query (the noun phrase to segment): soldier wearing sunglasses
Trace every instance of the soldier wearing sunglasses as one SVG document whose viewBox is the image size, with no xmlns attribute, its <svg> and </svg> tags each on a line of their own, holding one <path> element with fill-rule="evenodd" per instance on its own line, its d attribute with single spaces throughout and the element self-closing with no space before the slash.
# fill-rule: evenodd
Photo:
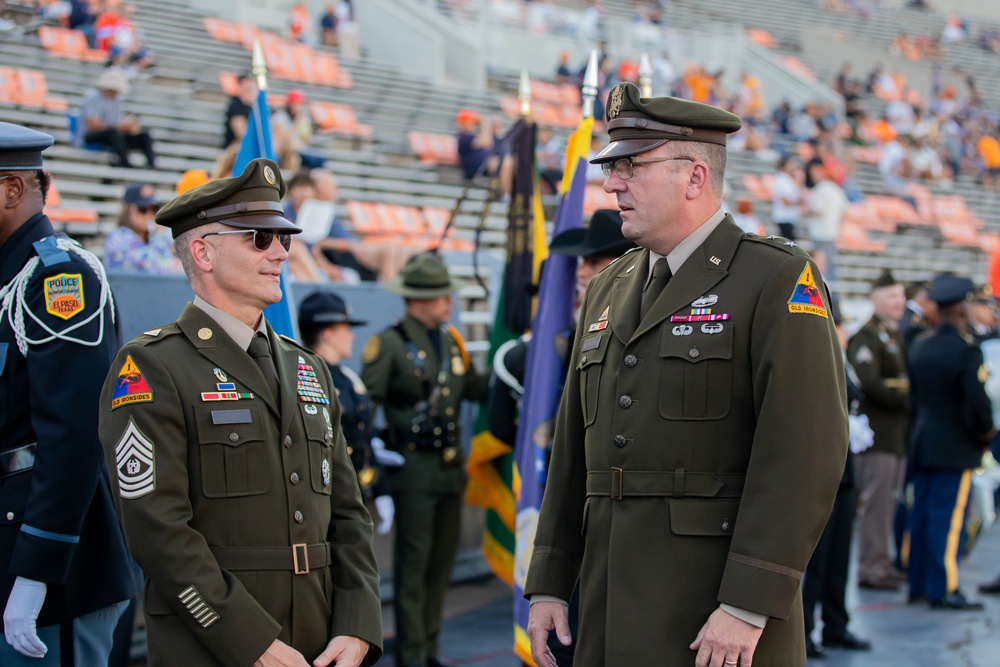
<svg viewBox="0 0 1000 667">
<path fill-rule="evenodd" d="M 296 227 L 281 215 L 285 184 L 275 162 L 258 158 L 238 177 L 213 181 L 177 197 L 158 212 L 156 222 L 171 229 L 176 250 L 196 296 L 176 322 L 147 331 L 120 350 L 101 394 L 101 436 L 130 550 L 148 577 L 144 599 L 150 667 L 161 665 L 350 665 L 373 665 L 381 655 L 381 626 L 377 568 L 371 548 L 373 526 L 362 501 L 340 425 L 340 411 L 326 362 L 292 340 L 275 334 L 261 311 L 281 298 L 280 271 Z"/>
</svg>

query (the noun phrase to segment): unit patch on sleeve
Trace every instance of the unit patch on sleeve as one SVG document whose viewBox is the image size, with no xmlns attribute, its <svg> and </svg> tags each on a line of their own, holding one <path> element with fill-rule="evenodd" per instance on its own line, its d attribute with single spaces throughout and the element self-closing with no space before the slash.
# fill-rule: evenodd
<svg viewBox="0 0 1000 667">
<path fill-rule="evenodd" d="M 44 280 L 43 287 L 46 309 L 49 314 L 67 320 L 80 313 L 84 310 L 84 296 L 82 280 L 82 274 L 73 274 L 61 273 Z"/>
<path fill-rule="evenodd" d="M 363 349 L 362 356 L 363 363 L 370 363 L 375 361 L 378 357 L 381 347 L 381 340 L 380 336 L 376 334 L 371 336 L 366 343 Z"/>
<path fill-rule="evenodd" d="M 806 313 L 828 318 L 828 311 L 823 301 L 813 275 L 811 264 L 807 263 L 799 277 L 788 303 L 789 313 Z"/>
<path fill-rule="evenodd" d="M 145 495 L 155 490 L 155 469 L 154 444 L 138 429 L 131 417 L 122 436 L 116 446 L 116 466 L 121 498 L 134 499 Z"/>
<path fill-rule="evenodd" d="M 127 354 L 125 363 L 119 372 L 111 404 L 111 410 L 126 404 L 145 402 L 151 402 L 153 398 L 153 393 L 142 373 L 131 357 Z"/>
</svg>

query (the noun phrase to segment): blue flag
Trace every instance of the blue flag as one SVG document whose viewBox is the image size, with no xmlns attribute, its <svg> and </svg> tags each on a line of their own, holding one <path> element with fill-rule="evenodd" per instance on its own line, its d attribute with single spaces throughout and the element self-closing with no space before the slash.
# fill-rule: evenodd
<svg viewBox="0 0 1000 667">
<path fill-rule="evenodd" d="M 253 159 L 260 158 L 275 159 L 271 138 L 269 111 L 266 90 L 261 90 L 253 104 L 247 123 L 247 127 L 233 169 L 234 176 L 240 174 Z M 264 315 L 276 333 L 285 335 L 292 338 L 297 338 L 297 330 L 290 285 L 288 263 L 282 265 L 280 284 L 282 296 L 280 301 L 265 308 Z"/>
</svg>

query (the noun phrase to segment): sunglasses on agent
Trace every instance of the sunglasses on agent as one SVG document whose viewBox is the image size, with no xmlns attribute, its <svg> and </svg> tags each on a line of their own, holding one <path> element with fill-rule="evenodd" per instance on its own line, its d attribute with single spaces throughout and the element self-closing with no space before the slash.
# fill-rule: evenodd
<svg viewBox="0 0 1000 667">
<path fill-rule="evenodd" d="M 273 239 L 277 237 L 279 244 L 284 248 L 286 252 L 290 249 L 291 241 L 291 235 L 287 233 L 276 233 L 270 230 L 252 229 L 241 230 L 210 232 L 201 236 L 203 239 L 209 236 L 218 235 L 247 234 L 253 234 L 254 247 L 259 251 L 263 252 L 268 250 L 271 246 Z"/>
</svg>

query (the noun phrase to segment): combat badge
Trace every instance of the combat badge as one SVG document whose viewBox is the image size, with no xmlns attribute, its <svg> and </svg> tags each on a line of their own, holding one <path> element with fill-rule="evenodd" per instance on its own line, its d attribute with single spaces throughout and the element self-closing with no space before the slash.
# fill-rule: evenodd
<svg viewBox="0 0 1000 667">
<path fill-rule="evenodd" d="M 214 368 L 213 371 L 215 375 L 219 382 L 224 383 L 228 382 L 228 377 L 226 373 L 222 369 L 218 368 Z"/>
<path fill-rule="evenodd" d="M 143 374 L 131 357 L 127 354 L 125 362 L 119 373 L 111 403 L 111 410 L 126 404 L 149 402 L 153 401 L 153 393 Z"/>
<path fill-rule="evenodd" d="M 372 335 L 366 343 L 362 353 L 362 359 L 363 363 L 371 363 L 377 359 L 380 351 L 381 343 L 381 339 L 379 335 Z"/>
<path fill-rule="evenodd" d="M 126 499 L 136 499 L 155 490 L 155 463 L 153 442 L 141 433 L 131 417 L 125 430 L 115 449 L 116 457 L 116 465 L 120 496 Z"/>
<path fill-rule="evenodd" d="M 806 313 L 828 318 L 828 312 L 814 279 L 811 265 L 807 263 L 799 277 L 788 303 L 789 313 Z"/>
<path fill-rule="evenodd" d="M 84 310 L 84 295 L 81 274 L 72 274 L 62 273 L 44 280 L 43 287 L 46 310 L 50 314 L 66 321 Z"/>
</svg>

